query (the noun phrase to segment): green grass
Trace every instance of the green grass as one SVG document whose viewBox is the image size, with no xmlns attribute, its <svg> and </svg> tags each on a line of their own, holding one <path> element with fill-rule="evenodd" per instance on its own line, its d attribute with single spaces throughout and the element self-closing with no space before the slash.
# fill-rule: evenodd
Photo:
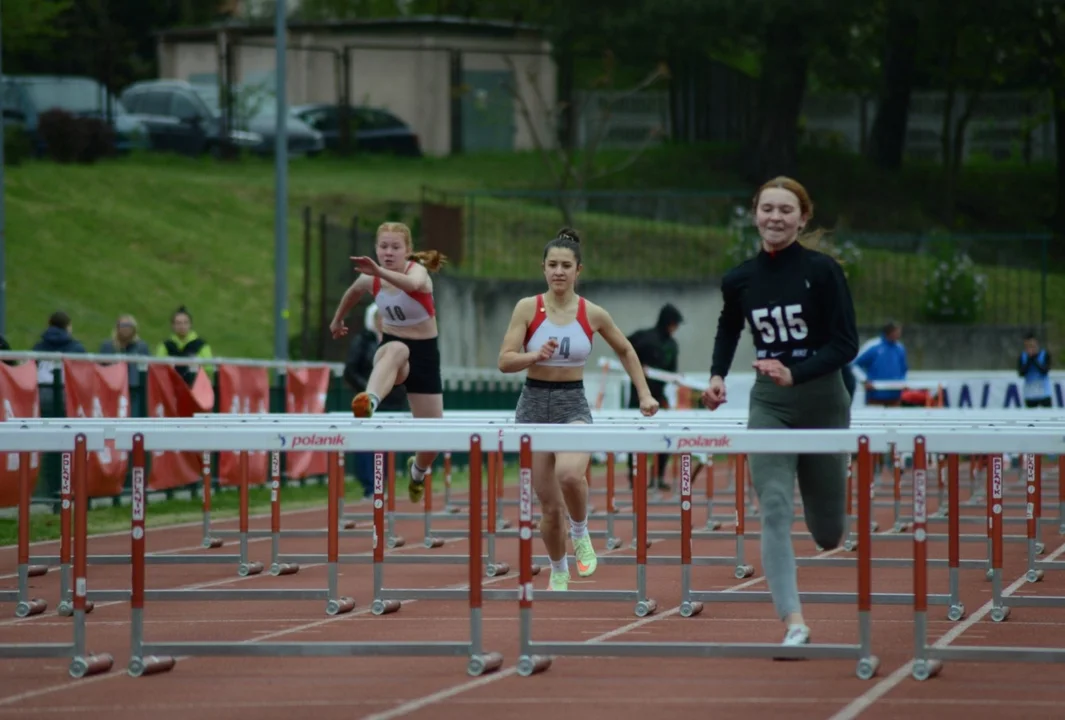
<svg viewBox="0 0 1065 720">
<path fill-rule="evenodd" d="M 7 339 L 14 348 L 28 348 L 37 340 L 51 311 L 62 308 L 73 316 L 75 335 L 93 352 L 110 333 L 115 317 L 128 311 L 138 318 L 142 337 L 153 347 L 168 334 L 170 313 L 182 303 L 190 308 L 196 328 L 211 344 L 216 356 L 270 357 L 273 345 L 274 177 L 272 161 L 251 159 L 221 165 L 211 160 L 144 155 L 87 166 L 62 166 L 40 161 L 6 169 Z M 368 156 L 293 160 L 289 170 L 288 249 L 290 335 L 299 333 L 303 267 L 302 208 L 308 205 L 344 224 L 355 212 L 371 227 L 399 205 L 408 216 L 426 186 L 450 191 L 549 188 L 552 181 L 539 155 L 528 153 L 406 159 Z M 803 151 L 800 170 L 817 203 L 817 218 L 831 226 L 907 232 L 935 226 L 936 168 L 914 164 L 897 177 L 876 173 L 860 162 L 828 153 Z M 683 225 L 579 212 L 574 221 L 585 237 L 586 278 L 604 277 L 635 267 L 664 279 L 704 278 L 708 268 L 722 266 L 728 235 L 709 224 Z M 548 206 L 478 199 L 472 265 L 460 271 L 482 276 L 536 278 L 535 259 L 546 237 L 562 224 L 561 212 Z M 1053 169 L 1009 167 L 968 169 L 959 191 L 965 227 L 981 221 L 980 229 L 1027 231 L 1052 208 Z M 628 190 L 656 189 L 743 190 L 734 148 L 663 147 L 645 155 L 628 170 L 595 182 L 596 188 Z M 865 262 L 891 285 L 872 286 L 866 273 L 865 296 L 918 296 L 921 268 L 894 271 L 915 259 L 879 251 Z M 1064 325 L 1065 280 L 1055 274 L 1048 283 L 1052 320 Z M 989 317 L 1005 316 L 1019 300 L 992 298 Z M 607 168 L 625 158 L 625 152 L 603 152 L 597 162 Z M 317 253 L 312 259 L 312 316 L 317 307 Z M 995 266 L 986 270 L 997 278 L 1007 271 Z"/>
<path fill-rule="evenodd" d="M 146 514 L 146 527 L 163 527 L 202 520 L 202 502 L 200 498 L 155 500 L 148 503 Z M 302 486 L 296 484 L 283 486 L 281 498 L 283 511 L 325 506 L 328 500 L 328 487 L 324 484 L 312 483 Z M 128 530 L 130 526 L 130 506 L 92 507 L 88 512 L 88 533 L 95 534 Z M 54 540 L 60 538 L 60 518 L 58 514 L 36 512 L 31 514 L 30 531 L 31 542 Z M 239 493 L 235 488 L 212 492 L 212 521 L 239 517 Z M 264 485 L 249 489 L 249 511 L 250 515 L 270 513 L 270 492 Z M 17 518 L 0 518 L 0 546 L 17 544 Z M 452 491 L 462 493 L 468 489 L 468 471 L 455 469 L 452 473 Z M 345 483 L 345 502 L 355 502 L 362 498 L 362 485 L 350 480 Z M 439 507 L 442 500 L 442 474 L 436 474 L 433 481 L 435 493 L 434 506 Z M 517 480 L 516 466 L 507 466 L 504 471 L 504 484 L 511 484 Z M 407 502 L 405 484 L 397 479 L 397 505 Z"/>
</svg>

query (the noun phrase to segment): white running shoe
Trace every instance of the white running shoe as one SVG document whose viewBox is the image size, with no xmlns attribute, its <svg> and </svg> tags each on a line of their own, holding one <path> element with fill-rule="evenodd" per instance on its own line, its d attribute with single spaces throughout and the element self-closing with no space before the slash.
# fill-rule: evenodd
<svg viewBox="0 0 1065 720">
<path fill-rule="evenodd" d="M 805 625 L 793 625 L 789 627 L 781 646 L 788 647 L 792 647 L 804 645 L 809 643 L 810 635 L 810 629 Z M 797 660 L 801 658 L 779 657 L 773 658 L 778 661 Z"/>
</svg>

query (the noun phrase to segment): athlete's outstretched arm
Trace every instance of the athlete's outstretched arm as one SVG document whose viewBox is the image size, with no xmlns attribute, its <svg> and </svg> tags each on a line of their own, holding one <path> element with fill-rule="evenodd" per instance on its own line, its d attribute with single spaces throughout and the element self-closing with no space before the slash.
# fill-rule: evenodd
<svg viewBox="0 0 1065 720">
<path fill-rule="evenodd" d="M 403 273 L 389 270 L 378 265 L 375 271 L 376 275 L 400 290 L 408 293 L 415 292 L 427 292 L 431 288 L 429 274 L 425 267 L 416 262 L 407 273 Z"/>
<path fill-rule="evenodd" d="M 504 373 L 515 373 L 526 369 L 534 364 L 540 357 L 541 353 L 523 351 L 526 330 L 529 322 L 531 298 L 522 298 L 516 305 L 513 311 L 511 320 L 501 345 L 498 361 L 498 369 Z"/>
<path fill-rule="evenodd" d="M 641 400 L 652 398 L 641 362 L 635 350 L 629 340 L 619 329 L 608 312 L 601 307 L 589 302 L 588 307 L 589 321 L 593 328 L 610 346 L 614 350 L 633 383 Z"/>
<path fill-rule="evenodd" d="M 347 331 L 343 323 L 348 314 L 358 303 L 362 296 L 368 289 L 367 275 L 360 275 L 345 292 L 329 325 L 334 337 L 345 335 Z"/>
</svg>

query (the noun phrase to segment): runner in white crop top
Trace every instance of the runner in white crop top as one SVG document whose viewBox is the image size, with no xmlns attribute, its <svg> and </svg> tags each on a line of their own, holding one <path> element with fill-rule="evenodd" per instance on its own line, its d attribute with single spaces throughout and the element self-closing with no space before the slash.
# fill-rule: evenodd
<svg viewBox="0 0 1065 720">
<path fill-rule="evenodd" d="M 416 325 L 435 316 L 435 309 L 433 296 L 431 292 L 421 291 L 408 292 L 397 288 L 387 290 L 382 287 L 381 277 L 374 276 L 372 282 L 372 292 L 376 303 L 382 315 L 382 320 L 385 325 L 404 327 Z M 415 263 L 410 261 L 404 272 L 408 272 Z"/>
<path fill-rule="evenodd" d="M 553 352 L 549 359 L 536 361 L 536 366 L 551 367 L 584 367 L 591 352 L 593 341 L 593 331 L 588 319 L 586 299 L 579 297 L 576 318 L 562 327 L 548 320 L 543 295 L 536 295 L 537 306 L 536 313 L 526 332 L 525 351 L 539 354 L 541 350 L 548 341 L 553 341 L 558 344 L 553 347 Z"/>
<path fill-rule="evenodd" d="M 542 266 L 549 291 L 533 297 L 525 297 L 517 302 L 499 354 L 498 368 L 505 373 L 527 372 L 527 378 L 514 415 L 518 423 L 591 423 L 592 417 L 583 383 L 584 368 L 592 349 L 592 337 L 597 331 L 618 356 L 637 389 L 643 415 L 655 415 L 659 406 L 649 391 L 640 361 L 627 338 L 604 309 L 575 294 L 575 284 L 581 269 L 580 239 L 567 227 L 545 246 Z M 569 579 L 565 519 L 568 514 L 578 574 L 586 578 L 597 568 L 597 559 L 587 531 L 587 485 L 585 477 L 591 453 L 545 453 L 533 451 L 532 484 L 541 508 L 540 530 L 551 564 L 549 590 L 567 590 Z"/>
<path fill-rule="evenodd" d="M 330 326 L 334 339 L 346 335 L 344 319 L 366 292 L 374 296 L 382 321 L 382 337 L 374 358 L 374 366 L 364 391 L 356 394 L 352 401 L 352 413 L 359 418 L 371 418 L 380 403 L 398 384 L 404 387 L 412 415 L 417 418 L 440 418 L 443 414 L 443 388 L 431 274 L 441 267 L 445 259 L 437 250 L 414 252 L 410 229 L 402 223 L 386 222 L 378 228 L 375 244 L 376 259 L 362 256 L 352 258 L 359 275 L 342 298 Z M 412 502 L 420 502 L 424 495 L 424 479 L 438 453 L 422 451 L 408 460 L 409 481 L 408 492 Z"/>
</svg>

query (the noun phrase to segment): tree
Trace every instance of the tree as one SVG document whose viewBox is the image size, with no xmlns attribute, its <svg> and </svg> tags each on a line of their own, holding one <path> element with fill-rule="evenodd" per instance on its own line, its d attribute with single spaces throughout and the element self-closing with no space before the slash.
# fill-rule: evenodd
<svg viewBox="0 0 1065 720">
<path fill-rule="evenodd" d="M 32 52 L 45 41 L 63 37 L 63 30 L 57 24 L 57 19 L 70 8 L 72 0 L 3 0 L 0 10 L 0 22 L 2 22 L 2 42 L 5 59 L 5 72 L 20 71 L 18 57 Z M 16 61 L 12 63 L 8 62 L 9 57 Z"/>
<path fill-rule="evenodd" d="M 565 112 L 575 121 L 588 109 L 583 103 L 570 107 L 573 103 L 564 100 L 551 106 L 540 89 L 542 82 L 534 65 L 528 65 L 524 73 L 519 72 L 513 58 L 508 55 L 503 57 L 516 81 L 508 89 L 531 136 L 535 148 L 552 178 L 556 192 L 555 200 L 566 225 L 574 225 L 573 215 L 578 201 L 574 196 L 588 189 L 590 183 L 623 171 L 634 164 L 658 137 L 661 129 L 651 131 L 641 145 L 616 164 L 605 167 L 597 163 L 597 151 L 609 126 L 611 112 L 615 106 L 633 95 L 648 89 L 669 77 L 668 68 L 663 64 L 657 65 L 641 82 L 613 94 L 600 103 L 598 122 L 594 124 L 587 144 L 582 149 L 554 142 L 549 137 L 557 134 L 557 125 Z M 603 57 L 603 72 L 596 89 L 607 90 L 615 89 L 615 60 L 613 54 L 608 52 Z M 531 91 L 532 101 L 520 91 L 518 78 L 523 77 Z M 547 129 L 547 138 L 539 131 L 540 126 Z"/>
<path fill-rule="evenodd" d="M 902 166 L 909 115 L 910 100 L 916 77 L 920 22 L 916 0 L 887 0 L 882 57 L 882 76 L 876 115 L 872 126 L 866 154 L 875 165 L 886 170 L 897 170 Z"/>
</svg>

